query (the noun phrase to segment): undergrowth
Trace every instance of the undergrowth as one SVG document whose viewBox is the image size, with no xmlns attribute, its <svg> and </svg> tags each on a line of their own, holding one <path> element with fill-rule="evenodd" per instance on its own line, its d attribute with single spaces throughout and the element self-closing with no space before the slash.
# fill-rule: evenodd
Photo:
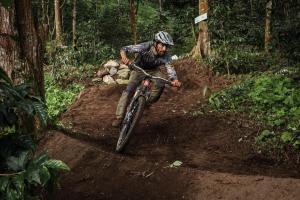
<svg viewBox="0 0 300 200">
<path fill-rule="evenodd" d="M 299 82 L 289 76 L 287 72 L 295 70 L 293 69 L 285 69 L 277 73 L 266 73 L 252 77 L 242 82 L 227 89 L 215 93 L 209 98 L 209 102 L 216 110 L 244 112 L 250 113 L 251 116 L 257 120 L 265 124 L 265 129 L 256 136 L 256 143 L 261 147 L 265 149 L 276 149 L 282 152 L 288 149 L 297 152 L 300 147 L 300 89 Z M 292 74 L 298 73 L 294 71 Z"/>
<path fill-rule="evenodd" d="M 66 110 L 67 106 L 68 106 L 72 103 L 74 99 L 80 92 L 84 87 L 84 86 L 78 83 L 72 83 L 65 87 L 63 87 L 57 84 L 52 77 L 48 74 L 46 74 L 45 77 L 46 98 L 46 100 L 47 105 L 49 117 L 53 120 L 55 120 L 59 115 L 61 113 Z"/>
</svg>

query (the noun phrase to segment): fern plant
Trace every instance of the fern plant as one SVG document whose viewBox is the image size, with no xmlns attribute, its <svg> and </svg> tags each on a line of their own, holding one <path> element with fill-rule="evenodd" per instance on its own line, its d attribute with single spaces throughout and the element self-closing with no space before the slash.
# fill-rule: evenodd
<svg viewBox="0 0 300 200">
<path fill-rule="evenodd" d="M 58 184 L 58 171 L 63 170 L 67 171 L 71 169 L 63 162 L 59 160 L 51 160 L 47 153 L 43 153 L 39 155 L 35 155 L 36 144 L 30 131 L 33 125 L 33 119 L 37 117 L 39 118 L 43 125 L 46 125 L 48 120 L 48 116 L 45 105 L 39 97 L 33 96 L 30 92 L 30 84 L 13 85 L 11 80 L 2 68 L 0 68 L 0 199 L 12 200 L 35 199 L 39 199 L 44 192 L 40 192 L 47 188 L 52 188 Z M 32 124 L 30 128 L 28 128 L 28 124 Z"/>
</svg>

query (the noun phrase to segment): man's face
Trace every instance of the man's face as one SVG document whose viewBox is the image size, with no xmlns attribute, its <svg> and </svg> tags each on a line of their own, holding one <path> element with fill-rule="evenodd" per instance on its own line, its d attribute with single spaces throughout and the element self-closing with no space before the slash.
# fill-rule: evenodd
<svg viewBox="0 0 300 200">
<path fill-rule="evenodd" d="M 158 42 L 156 45 L 156 50 L 159 56 L 160 55 L 164 55 L 166 53 L 168 46 L 166 44 L 160 43 Z"/>
</svg>

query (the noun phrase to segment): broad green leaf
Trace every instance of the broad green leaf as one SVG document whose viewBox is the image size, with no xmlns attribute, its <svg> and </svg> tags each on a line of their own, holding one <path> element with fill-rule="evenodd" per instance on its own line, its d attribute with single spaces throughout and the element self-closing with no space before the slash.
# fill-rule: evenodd
<svg viewBox="0 0 300 200">
<path fill-rule="evenodd" d="M 43 166 L 39 169 L 41 170 L 39 172 L 41 183 L 43 185 L 45 185 L 49 180 L 51 176 L 47 167 Z"/>
<path fill-rule="evenodd" d="M 32 168 L 28 169 L 25 173 L 25 178 L 28 182 L 33 184 L 36 183 L 41 184 L 40 176 L 39 171 L 39 169 L 37 168 Z"/>
<path fill-rule="evenodd" d="M 41 166 L 42 164 L 48 161 L 50 157 L 49 157 L 48 153 L 45 152 L 37 156 L 33 159 L 32 163 L 37 167 Z"/>
<path fill-rule="evenodd" d="M 16 171 L 23 170 L 25 166 L 27 159 L 28 151 L 24 151 L 26 152 L 23 152 L 17 157 L 12 156 L 7 159 L 6 163 L 9 169 Z"/>
<path fill-rule="evenodd" d="M 53 160 L 49 160 L 44 163 L 44 165 L 48 168 L 56 169 L 61 170 L 71 171 L 70 170 L 70 169 L 63 161 L 59 160 L 55 160 L 51 159 Z"/>
<path fill-rule="evenodd" d="M 46 109 L 44 105 L 42 103 L 38 102 L 33 102 L 33 106 L 35 110 L 36 114 L 37 113 L 43 124 L 45 127 L 47 124 L 48 118 L 48 114 Z"/>
</svg>

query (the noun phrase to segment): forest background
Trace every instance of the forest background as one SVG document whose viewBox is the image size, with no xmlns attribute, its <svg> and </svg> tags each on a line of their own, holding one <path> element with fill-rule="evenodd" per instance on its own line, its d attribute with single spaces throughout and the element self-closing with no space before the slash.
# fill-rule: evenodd
<svg viewBox="0 0 300 200">
<path fill-rule="evenodd" d="M 39 128 L 48 124 L 54 124 L 61 114 L 83 88 L 87 80 L 92 78 L 106 60 L 119 58 L 119 50 L 122 46 L 152 40 L 155 32 L 162 30 L 169 32 L 174 37 L 175 45 L 169 52 L 180 57 L 193 57 L 212 70 L 215 75 L 224 74 L 229 77 L 238 77 L 238 82 L 229 88 L 213 94 L 209 98 L 208 106 L 218 112 L 245 112 L 262 123 L 263 128 L 256 138 L 257 143 L 264 151 L 280 160 L 286 160 L 296 157 L 295 162 L 299 162 L 300 132 L 300 96 L 299 85 L 300 73 L 299 69 L 300 53 L 300 12 L 298 0 L 281 1 L 277 0 L 206 1 L 184 0 L 171 1 L 163 0 L 130 0 L 126 1 L 116 0 L 57 0 L 53 1 L 47 0 L 22 0 L 18 1 L 0 0 L 0 13 L 1 93 L 0 118 L 0 154 L 0 193 L 6 199 L 20 199 L 25 195 L 32 197 L 44 192 L 42 188 L 35 186 L 57 185 L 57 169 L 70 170 L 63 162 L 50 159 L 47 154 L 35 155 L 36 142 L 43 136 L 36 134 Z M 200 14 L 208 13 L 208 19 L 198 24 L 193 23 L 196 16 Z"/>
</svg>

